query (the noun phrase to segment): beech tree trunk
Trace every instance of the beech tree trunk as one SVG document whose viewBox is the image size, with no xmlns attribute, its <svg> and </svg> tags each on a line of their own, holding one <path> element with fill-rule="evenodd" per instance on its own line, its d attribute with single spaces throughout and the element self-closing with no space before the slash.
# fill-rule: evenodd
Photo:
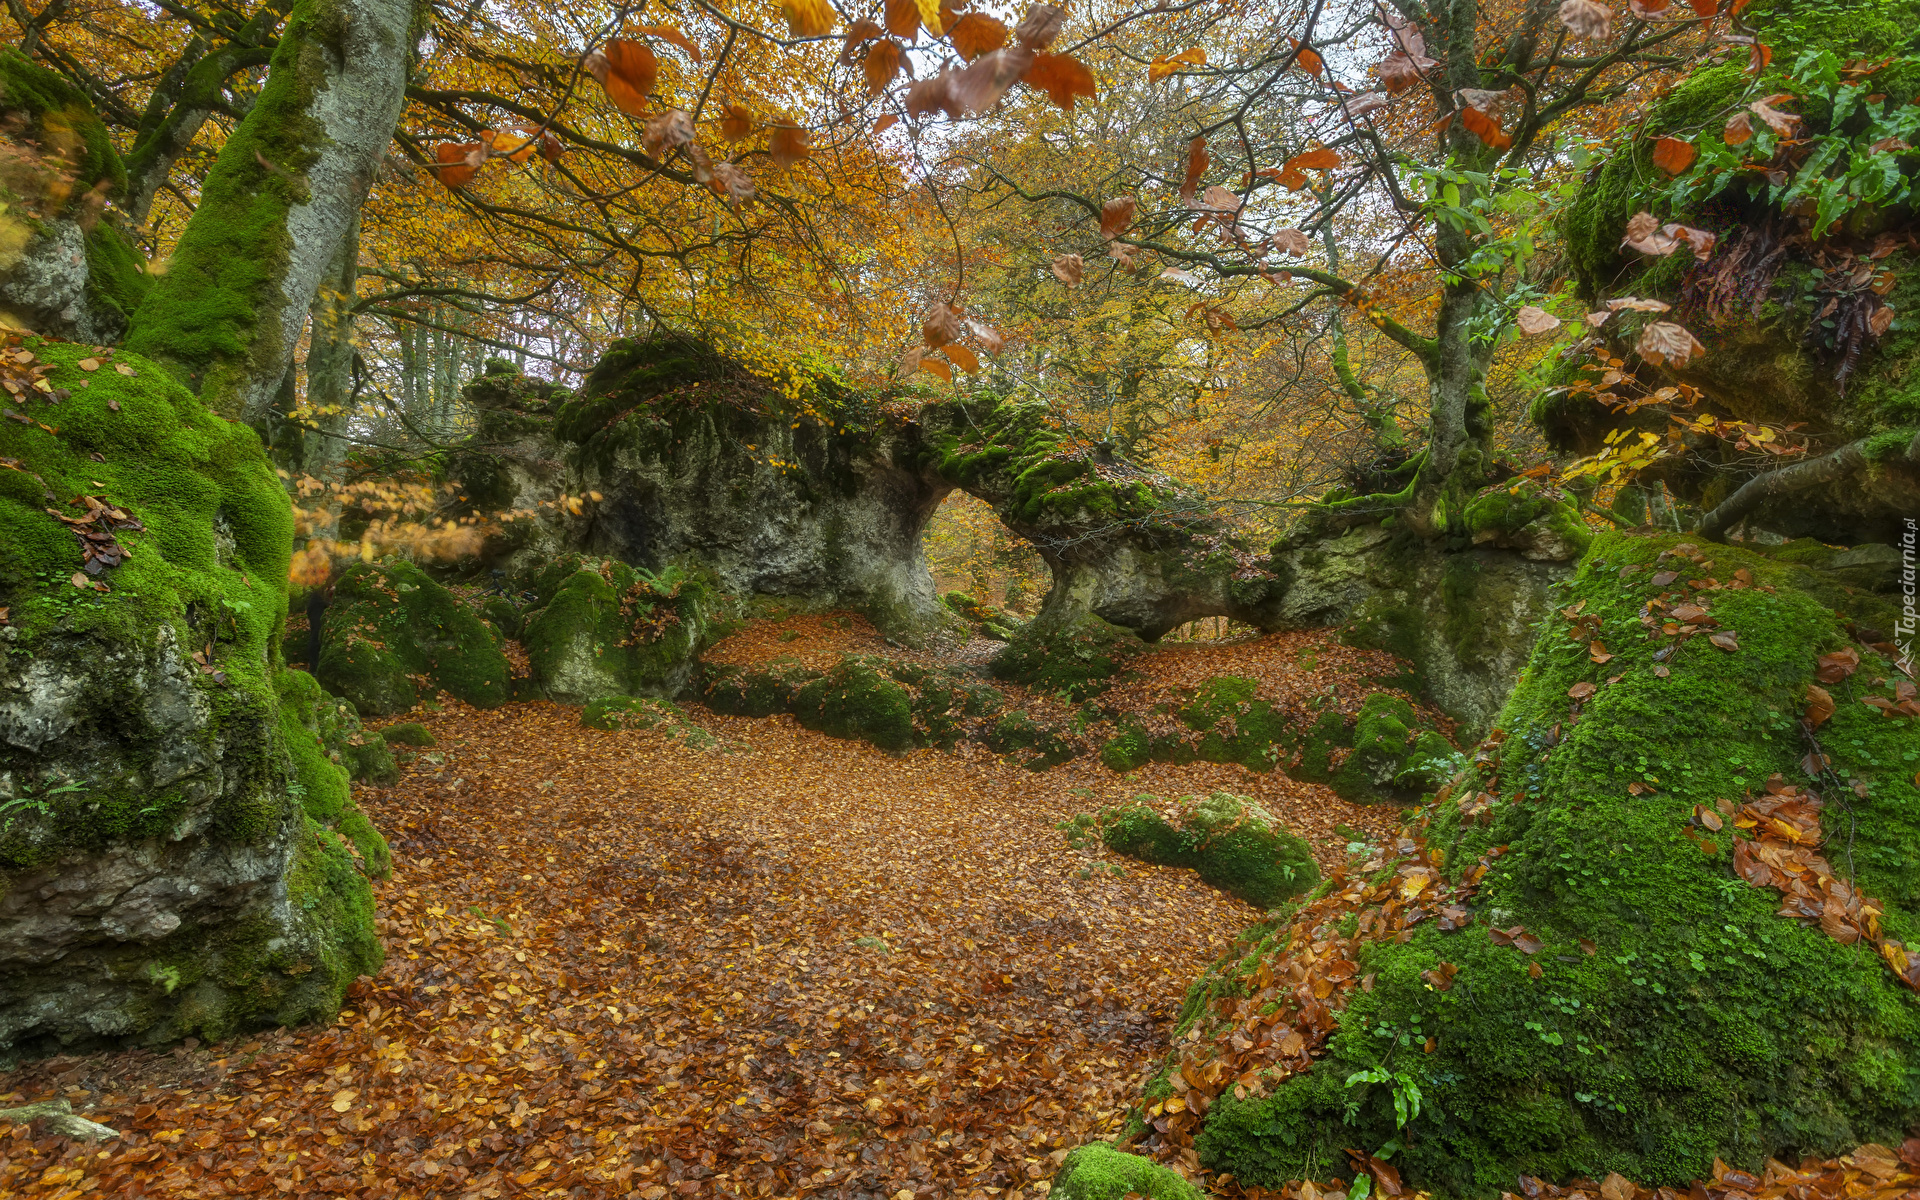
<svg viewBox="0 0 1920 1200">
<path fill-rule="evenodd" d="M 134 314 L 126 347 L 170 366 L 215 412 L 256 423 L 270 407 L 324 275 L 354 223 L 390 140 L 404 97 L 405 75 L 416 37 L 413 6 L 403 0 L 299 0 L 279 40 L 266 85 L 249 114 L 228 141 L 203 187 L 202 198 L 164 275 Z"/>
</svg>

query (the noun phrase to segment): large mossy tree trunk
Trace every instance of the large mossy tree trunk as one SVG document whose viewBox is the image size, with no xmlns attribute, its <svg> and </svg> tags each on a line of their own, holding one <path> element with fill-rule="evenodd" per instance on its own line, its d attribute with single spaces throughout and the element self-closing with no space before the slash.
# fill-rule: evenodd
<svg viewBox="0 0 1920 1200">
<path fill-rule="evenodd" d="M 1350 1172 L 1344 1150 L 1389 1150 L 1409 1186 L 1444 1196 L 1496 1196 L 1524 1173 L 1556 1180 L 1618 1172 L 1640 1183 L 1675 1185 L 1710 1175 L 1715 1158 L 1759 1174 L 1768 1158 L 1834 1154 L 1866 1141 L 1896 1144 L 1920 1114 L 1920 972 L 1905 952 L 1920 936 L 1920 744 L 1912 717 L 1889 716 L 1863 700 L 1895 701 L 1905 681 L 1889 658 L 1892 606 L 1831 576 L 1743 550 L 1613 534 L 1595 540 L 1502 714 L 1497 736 L 1393 847 L 1324 886 L 1328 925 L 1303 928 L 1289 912 L 1253 929 L 1194 986 L 1176 1033 L 1183 1079 L 1212 1094 L 1144 1130 L 1150 1143 L 1191 1144 L 1208 1167 L 1263 1186 Z M 1827 923 L 1776 915 L 1784 895 L 1735 867 L 1781 851 L 1778 834 L 1745 818 L 1770 784 L 1817 792 L 1833 883 L 1816 885 L 1808 903 Z M 1834 710 L 1816 730 L 1804 721 L 1820 670 Z M 1397 1129 L 1396 1099 L 1418 1096 L 1417 1115 Z M 1596 663 L 1587 643 L 1603 637 L 1614 657 Z M 1286 1055 L 1300 1030 L 1312 1061 Z M 1295 988 L 1299 978 L 1328 980 L 1327 990 Z M 1315 1020 L 1302 998 L 1331 1009 Z M 1170 1094 L 1163 1076 L 1148 1097 Z"/>
<path fill-rule="evenodd" d="M 256 423 L 265 415 L 286 372 L 318 289 L 343 239 L 347 238 L 390 141 L 404 97 L 406 70 L 417 34 L 415 8 L 404 0 L 303 0 L 294 7 L 274 53 L 269 77 L 253 107 L 226 143 L 202 187 L 200 202 L 160 280 L 134 313 L 126 348 L 166 363 L 215 413 Z"/>
</svg>

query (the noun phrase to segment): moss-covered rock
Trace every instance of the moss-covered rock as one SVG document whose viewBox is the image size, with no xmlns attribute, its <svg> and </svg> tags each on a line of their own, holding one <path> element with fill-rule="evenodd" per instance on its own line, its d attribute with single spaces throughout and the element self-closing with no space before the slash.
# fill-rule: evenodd
<svg viewBox="0 0 1920 1200">
<path fill-rule="evenodd" d="M 1353 970 L 1371 986 L 1335 986 L 1332 1036 L 1308 1069 L 1284 1078 L 1253 1062 L 1261 1085 L 1215 1098 L 1195 1141 L 1203 1165 L 1267 1188 L 1344 1169 L 1343 1148 L 1400 1147 L 1393 1160 L 1410 1187 L 1442 1196 L 1495 1196 L 1521 1172 L 1556 1181 L 1618 1173 L 1647 1185 L 1679 1185 L 1712 1175 L 1715 1159 L 1757 1174 L 1770 1157 L 1831 1156 L 1866 1141 L 1892 1144 L 1920 1117 L 1920 996 L 1893 973 L 1869 938 L 1844 944 L 1819 926 L 1778 916 L 1782 896 L 1735 873 L 1733 848 L 1752 835 L 1720 815 L 1761 795 L 1770 778 L 1805 787 L 1808 740 L 1800 722 L 1820 655 L 1850 648 L 1860 669 L 1828 684 L 1836 710 L 1815 735 L 1833 767 L 1811 783 L 1825 798 L 1826 855 L 1836 875 L 1878 905 L 1884 937 L 1908 947 L 1920 937 L 1919 752 L 1910 721 L 1884 718 L 1861 698 L 1892 694 L 1893 664 L 1869 646 L 1849 645 L 1848 622 L 1795 581 L 1808 569 L 1725 546 L 1704 554 L 1673 537 L 1598 536 L 1564 599 L 1577 616 L 1548 623 L 1492 738 L 1457 788 L 1406 835 L 1467 898 L 1451 920 L 1416 919 L 1405 934 L 1361 934 L 1413 885 L 1384 871 L 1341 934 L 1360 937 Z M 1199 982 L 1180 1029 L 1258 990 L 1257 973 L 1280 978 L 1307 953 L 1282 921 L 1257 926 Z M 1639 619 L 1650 602 L 1699 604 L 1737 649 L 1645 629 Z M 1584 617 L 1611 631 L 1612 662 L 1595 665 L 1568 623 Z M 1892 609 L 1858 593 L 1848 619 L 1889 625 Z M 1420 1109 L 1401 1130 L 1394 1109 L 1417 1089 Z M 1652 582 L 1666 568 L 1679 568 L 1676 582 Z"/>
<path fill-rule="evenodd" d="M 612 731 L 631 730 L 659 730 L 696 749 L 707 749 L 719 745 L 718 740 L 688 720 L 684 711 L 670 701 L 658 698 L 620 696 L 593 701 L 583 708 L 581 722 L 583 727 Z"/>
<path fill-rule="evenodd" d="M 709 580 L 670 566 L 657 574 L 609 559 L 575 570 L 556 583 L 545 575 L 536 581 L 536 593 L 552 595 L 543 606 L 526 614 L 521 635 L 535 686 L 548 698 L 567 703 L 582 703 L 613 694 L 671 696 L 684 692 L 692 680 L 698 653 L 714 640 L 721 601 Z"/>
<path fill-rule="evenodd" d="M 476 707 L 496 707 L 510 699 L 508 662 L 487 626 L 459 599 L 413 564 L 402 559 L 352 565 L 334 585 L 334 597 L 324 619 L 316 677 L 328 691 L 352 701 L 361 713 L 380 717 L 406 711 L 438 689 Z"/>
<path fill-rule="evenodd" d="M 1151 863 L 1194 869 L 1205 881 L 1261 909 L 1270 909 L 1313 887 L 1319 880 L 1318 868 L 1307 844 L 1251 799 L 1217 791 L 1204 799 L 1184 798 L 1177 813 L 1178 824 L 1171 823 L 1150 805 L 1154 798 L 1144 796 L 1134 804 L 1103 810 L 1096 818 L 1103 843 L 1113 851 Z"/>
<path fill-rule="evenodd" d="M 113 343 L 125 332 L 128 317 L 152 283 L 144 259 L 118 227 L 118 213 L 100 211 L 105 202 L 122 199 L 127 183 L 126 168 L 106 128 L 84 94 L 62 77 L 11 46 L 0 51 L 0 114 L 8 137 L 25 138 L 32 150 L 16 156 L 0 189 L 0 305 L 19 325 L 87 343 Z"/>
<path fill-rule="evenodd" d="M 1020 618 L 994 606 L 980 602 L 968 593 L 951 590 L 941 598 L 947 607 L 963 620 L 969 623 L 980 636 L 1003 642 L 1009 641 L 1023 622 Z"/>
<path fill-rule="evenodd" d="M 1148 1159 L 1121 1151 L 1108 1142 L 1095 1142 L 1079 1147 L 1067 1156 L 1053 1180 L 1049 1196 L 1064 1200 L 1125 1200 L 1133 1195 L 1149 1200 L 1203 1200 L 1203 1192 L 1171 1170 Z"/>
<path fill-rule="evenodd" d="M 196 1035 L 213 1041 L 252 1026 L 328 1018 L 355 976 L 377 970 L 381 959 L 368 876 L 384 870 L 385 845 L 352 802 L 346 768 L 333 762 L 294 704 L 282 704 L 275 668 L 291 546 L 292 509 L 252 430 L 217 419 L 159 368 L 132 355 L 114 356 L 133 373 L 77 369 L 91 348 L 28 341 L 65 397 L 29 406 L 46 424 L 0 423 L 0 505 L 0 727 L 0 1058 Z M 130 557 L 84 561 L 79 529 L 111 534 Z M 108 506 L 84 527 L 64 523 L 47 510 L 85 520 L 91 494 Z"/>
<path fill-rule="evenodd" d="M 276 690 L 284 710 L 295 714 L 303 726 L 316 737 L 329 760 L 347 769 L 351 780 L 387 784 L 398 780 L 398 768 L 387 740 L 380 734 L 365 730 L 351 701 L 327 695 L 309 673 L 284 669 L 275 672 Z"/>
<path fill-rule="evenodd" d="M 861 657 L 851 657 L 798 688 L 792 696 L 792 711 L 803 726 L 837 737 L 862 739 L 888 751 L 901 752 L 914 746 L 913 693 L 883 670 L 883 664 Z"/>
<path fill-rule="evenodd" d="M 1069 761 L 1078 755 L 1079 744 L 1069 731 L 1053 724 L 1036 721 L 1022 709 L 1004 712 L 985 732 L 982 739 L 989 748 L 1000 754 L 1033 753 L 1022 764 L 1031 770 L 1042 771 Z"/>
<path fill-rule="evenodd" d="M 950 748 L 963 738 L 982 737 L 1004 705 L 999 691 L 957 671 L 875 655 L 847 656 L 823 671 L 780 660 L 754 666 L 708 665 L 703 672 L 702 697 L 713 710 L 731 715 L 764 716 L 791 712 L 803 726 L 834 736 L 864 740 L 895 753 L 923 746 Z"/>
<path fill-rule="evenodd" d="M 1575 507 L 1549 495 L 1533 480 L 1518 480 L 1489 487 L 1477 493 L 1465 509 L 1464 524 L 1473 544 L 1519 550 L 1525 558 L 1560 563 L 1578 558 L 1587 548 L 1591 536 Z"/>
<path fill-rule="evenodd" d="M 435 746 L 437 741 L 431 732 L 422 724 L 409 722 L 388 726 L 380 731 L 380 736 L 390 747 L 398 745 L 413 748 L 426 748 Z"/>
<path fill-rule="evenodd" d="M 1103 692 L 1126 668 L 1128 661 L 1148 648 L 1135 632 L 1088 613 L 1060 627 L 1038 619 L 1021 628 L 991 663 L 994 676 L 1050 692 L 1063 693 L 1078 701 Z"/>
</svg>

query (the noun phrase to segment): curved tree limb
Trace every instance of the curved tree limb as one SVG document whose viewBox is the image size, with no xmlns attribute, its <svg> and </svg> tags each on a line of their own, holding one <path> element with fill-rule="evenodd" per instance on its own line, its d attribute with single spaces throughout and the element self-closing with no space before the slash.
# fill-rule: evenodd
<svg viewBox="0 0 1920 1200">
<path fill-rule="evenodd" d="M 1696 531 L 1702 538 L 1724 543 L 1726 531 L 1767 500 L 1837 480 L 1854 473 L 1865 466 L 1864 439 L 1848 444 L 1822 457 L 1775 470 L 1751 479 L 1703 517 Z"/>
</svg>

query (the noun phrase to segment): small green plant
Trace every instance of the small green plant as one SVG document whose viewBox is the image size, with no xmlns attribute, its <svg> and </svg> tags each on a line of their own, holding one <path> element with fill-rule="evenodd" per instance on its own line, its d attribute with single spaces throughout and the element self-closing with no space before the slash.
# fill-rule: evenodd
<svg viewBox="0 0 1920 1200">
<path fill-rule="evenodd" d="M 1389 1072 L 1383 1065 L 1352 1073 L 1344 1083 L 1350 1090 L 1357 1085 L 1386 1084 L 1390 1086 L 1395 1111 L 1396 1129 L 1403 1129 L 1420 1114 L 1423 1096 L 1418 1083 L 1405 1071 Z M 1348 1097 L 1345 1119 L 1350 1123 L 1357 1114 L 1364 1096 L 1364 1092 Z"/>
<path fill-rule="evenodd" d="M 167 995 L 171 995 L 180 985 L 182 981 L 181 973 L 178 967 L 170 965 L 164 966 L 150 963 L 145 970 L 150 981 L 162 987 Z"/>
</svg>

